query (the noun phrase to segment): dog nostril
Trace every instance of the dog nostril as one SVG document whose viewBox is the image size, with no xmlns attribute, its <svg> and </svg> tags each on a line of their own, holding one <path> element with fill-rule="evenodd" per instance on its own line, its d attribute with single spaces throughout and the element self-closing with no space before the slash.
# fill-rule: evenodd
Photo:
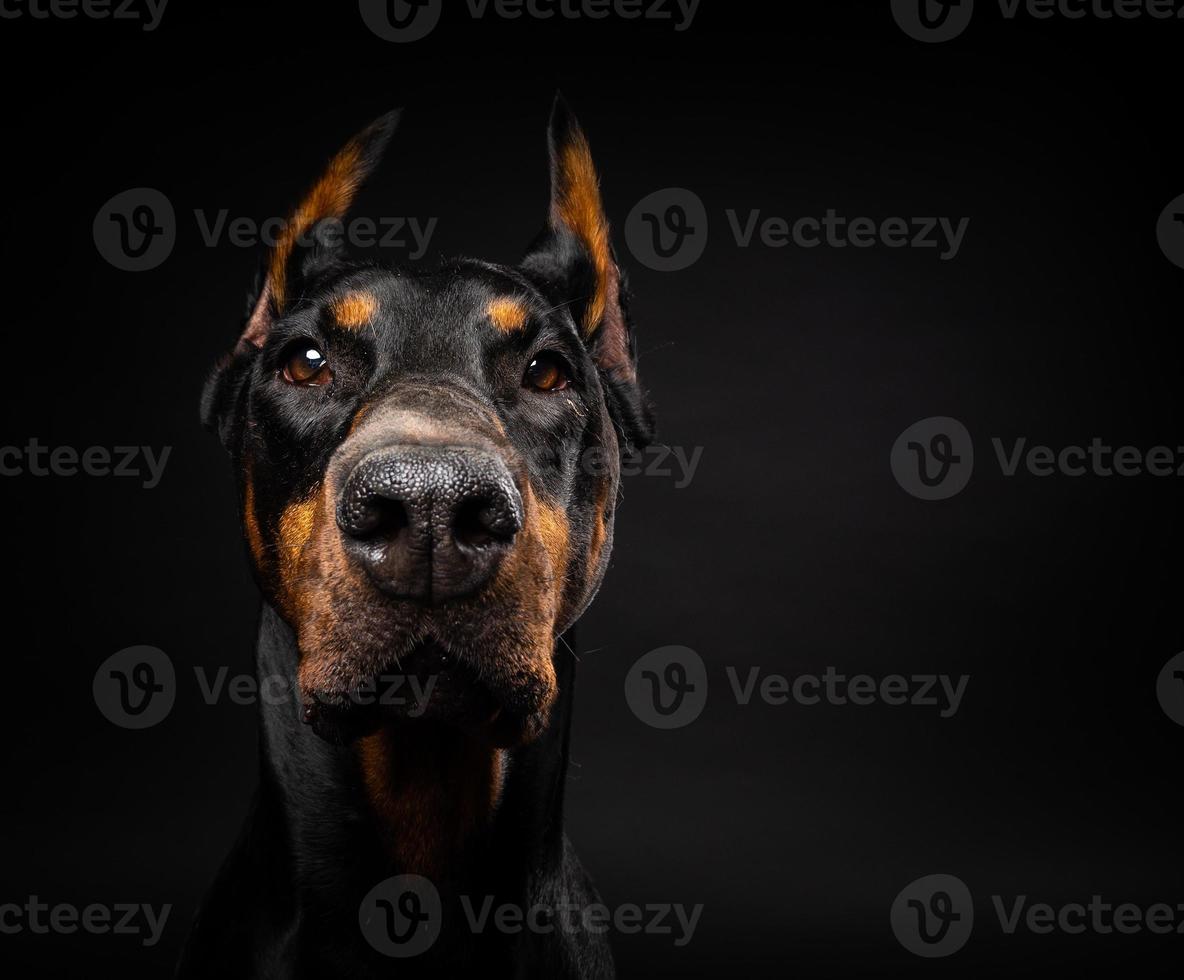
<svg viewBox="0 0 1184 980">
<path fill-rule="evenodd" d="M 452 522 L 452 531 L 454 539 L 460 544 L 478 548 L 484 547 L 497 542 L 508 542 L 513 536 L 516 528 L 505 519 L 504 508 L 500 508 L 490 499 L 478 497 L 466 499 L 457 509 Z"/>
<path fill-rule="evenodd" d="M 392 540 L 410 525 L 410 519 L 406 508 L 402 501 L 377 496 L 346 510 L 346 528 L 351 537 L 361 540 L 371 540 L 375 539 Z"/>
</svg>

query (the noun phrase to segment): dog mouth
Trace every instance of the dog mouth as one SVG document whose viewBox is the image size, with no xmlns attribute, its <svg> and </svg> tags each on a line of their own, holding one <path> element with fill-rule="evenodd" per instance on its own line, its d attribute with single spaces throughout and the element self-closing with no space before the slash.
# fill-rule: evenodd
<svg viewBox="0 0 1184 980">
<path fill-rule="evenodd" d="M 321 738 L 333 744 L 346 745 L 386 727 L 406 727 L 431 722 L 455 728 L 504 748 L 521 743 L 538 725 L 516 690 L 504 689 L 493 680 L 482 677 L 470 661 L 450 652 L 439 642 L 430 638 L 418 643 L 375 674 L 340 691 L 310 691 L 304 695 L 302 719 Z"/>
</svg>

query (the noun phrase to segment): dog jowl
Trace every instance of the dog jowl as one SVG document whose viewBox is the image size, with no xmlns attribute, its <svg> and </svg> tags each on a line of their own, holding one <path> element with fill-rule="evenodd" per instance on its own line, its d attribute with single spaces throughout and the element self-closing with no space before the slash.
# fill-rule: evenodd
<svg viewBox="0 0 1184 980">
<path fill-rule="evenodd" d="M 647 445 L 651 419 L 638 380 L 625 285 L 615 257 L 587 140 L 561 99 L 549 122 L 551 197 L 543 229 L 516 266 L 462 259 L 428 272 L 352 261 L 342 245 L 342 222 L 361 184 L 373 172 L 396 126 L 397 114 L 382 117 L 346 144 L 297 207 L 269 256 L 236 346 L 207 385 L 202 413 L 234 458 L 247 550 L 269 615 L 292 644 L 293 717 L 263 720 L 284 738 L 264 738 L 264 753 L 293 755 L 269 764 L 287 809 L 315 809 L 318 781 L 301 766 L 338 768 L 325 783 L 339 796 L 356 782 L 369 810 L 357 819 L 379 829 L 388 870 L 448 878 L 475 838 L 489 839 L 507 795 L 552 797 L 538 764 L 516 765 L 514 757 L 552 739 L 566 762 L 566 737 L 554 735 L 567 695 L 556 643 L 591 601 L 603 578 L 612 544 L 621 454 Z M 358 695 L 389 676 L 411 676 L 432 693 L 424 705 L 397 705 Z M 591 453 L 608 465 L 583 465 Z M 300 868 L 308 855 L 285 856 Z"/>
</svg>

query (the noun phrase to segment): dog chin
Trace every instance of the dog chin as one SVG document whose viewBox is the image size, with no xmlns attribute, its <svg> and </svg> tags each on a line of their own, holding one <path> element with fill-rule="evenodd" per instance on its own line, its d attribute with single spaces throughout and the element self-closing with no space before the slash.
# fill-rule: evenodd
<svg viewBox="0 0 1184 980">
<path fill-rule="evenodd" d="M 335 670 L 331 673 L 342 682 L 308 687 L 301 681 L 302 719 L 321 739 L 343 746 L 384 728 L 402 729 L 409 738 L 437 724 L 455 728 L 499 748 L 512 748 L 534 741 L 546 727 L 554 694 L 542 679 L 505 683 L 478 670 L 469 659 L 452 654 L 441 643 L 429 639 L 416 644 L 376 672 Z"/>
</svg>

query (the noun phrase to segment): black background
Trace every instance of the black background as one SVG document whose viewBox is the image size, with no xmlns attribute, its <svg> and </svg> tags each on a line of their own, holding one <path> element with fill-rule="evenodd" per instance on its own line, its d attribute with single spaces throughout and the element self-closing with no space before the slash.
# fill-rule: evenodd
<svg viewBox="0 0 1184 980">
<path fill-rule="evenodd" d="M 677 949 L 665 935 L 614 938 L 621 974 L 671 976 L 1148 974 L 1181 958 L 1181 936 L 1004 936 L 990 908 L 993 893 L 1042 901 L 1182 902 L 1178 728 L 1159 710 L 1154 679 L 1183 642 L 1177 479 L 1001 476 L 988 440 L 1149 446 L 1184 444 L 1179 396 L 1181 271 L 1158 250 L 1154 223 L 1184 184 L 1178 136 L 1181 21 L 1008 20 L 983 0 L 965 35 L 930 46 L 906 37 L 883 2 L 744 4 L 705 0 L 686 32 L 667 22 L 470 19 L 457 2 L 428 40 L 396 46 L 368 32 L 353 3 L 229 5 L 173 0 L 155 33 L 115 21 L 0 21 L 4 102 L 4 445 L 174 447 L 159 488 L 128 479 L 4 477 L 4 715 L 0 901 L 172 903 L 161 945 L 144 951 L 136 937 L 0 935 L 0 960 L 18 976 L 162 976 L 175 957 L 196 904 L 237 831 L 256 775 L 254 709 L 203 702 L 192 667 L 250 673 L 257 601 L 237 532 L 229 464 L 196 419 L 200 384 L 213 361 L 231 346 L 258 250 L 203 244 L 192 210 L 281 217 L 343 139 L 389 106 L 407 106 L 403 126 L 358 212 L 440 219 L 431 252 L 513 261 L 542 222 L 547 196 L 543 130 L 551 95 L 560 86 L 588 130 L 618 234 L 634 202 L 662 187 L 687 187 L 705 201 L 712 228 L 704 257 L 686 272 L 660 274 L 630 260 L 645 380 L 667 444 L 704 450 L 690 487 L 652 476 L 628 480 L 608 582 L 584 621 L 568 829 L 608 903 L 704 903 L 694 941 Z M 774 215 L 969 216 L 969 232 L 954 262 L 930 250 L 736 247 L 725 209 Z M 944 721 L 932 707 L 736 705 L 726 666 L 788 673 L 971 674 L 961 711 Z M 921 961 L 895 942 L 887 910 L 908 881 L 937 871 L 958 875 L 976 896 L 978 923 L 968 946 L 949 960 Z M 980 462 L 966 491 L 942 503 L 915 500 L 893 481 L 888 452 L 904 427 L 934 414 L 958 417 L 974 436 Z M 95 668 L 115 651 L 140 643 L 163 648 L 179 669 L 179 700 L 165 723 L 127 732 L 103 719 L 90 695 Z M 664 733 L 636 720 L 621 693 L 628 669 L 642 653 L 670 643 L 694 647 L 708 663 L 711 697 L 696 723 Z M 163 190 L 178 211 L 177 247 L 155 271 L 122 273 L 97 254 L 90 225 L 108 197 L 139 185 Z"/>
</svg>

